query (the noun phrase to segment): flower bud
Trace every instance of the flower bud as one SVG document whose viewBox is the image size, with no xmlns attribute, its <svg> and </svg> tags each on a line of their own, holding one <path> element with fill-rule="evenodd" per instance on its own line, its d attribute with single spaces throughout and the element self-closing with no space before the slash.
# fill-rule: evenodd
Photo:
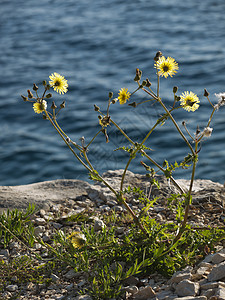
<svg viewBox="0 0 225 300">
<path fill-rule="evenodd" d="M 68 143 L 72 142 L 71 141 L 71 140 L 68 136 L 66 139 L 67 144 Z"/>
<path fill-rule="evenodd" d="M 96 105 L 94 103 L 94 109 L 95 111 L 99 111 L 101 109 Z"/>
<path fill-rule="evenodd" d="M 173 88 L 173 93 L 176 94 L 178 90 L 178 88 L 179 87 L 175 86 Z"/>
<path fill-rule="evenodd" d="M 147 82 L 146 80 L 143 80 L 142 85 L 141 83 L 142 87 L 146 86 Z"/>
<path fill-rule="evenodd" d="M 30 90 L 27 90 L 28 94 L 28 98 L 33 98 L 33 95 Z"/>
<path fill-rule="evenodd" d="M 115 98 L 111 100 L 111 103 L 114 104 L 118 101 L 118 98 Z"/>
<path fill-rule="evenodd" d="M 46 86 L 47 91 L 48 90 L 50 89 L 50 85 L 48 83 Z"/>
<path fill-rule="evenodd" d="M 146 87 L 150 87 L 151 85 L 151 83 L 147 77 L 146 79 Z"/>
<path fill-rule="evenodd" d="M 186 124 L 186 122 L 184 121 L 182 121 L 182 125 L 185 126 Z"/>
<path fill-rule="evenodd" d="M 50 93 L 46 95 L 47 100 L 48 99 L 52 97 L 52 94 Z"/>
<path fill-rule="evenodd" d="M 111 99 L 113 96 L 113 92 L 109 92 L 109 98 Z"/>
<path fill-rule="evenodd" d="M 160 56 L 162 56 L 162 52 L 160 51 L 158 51 L 155 56 L 154 59 L 156 62 L 159 60 Z"/>
<path fill-rule="evenodd" d="M 136 75 L 134 79 L 134 81 L 138 81 L 141 80 L 142 72 L 143 71 L 140 71 L 137 67 L 136 71 Z"/>
<path fill-rule="evenodd" d="M 137 105 L 137 103 L 135 102 L 131 102 L 133 103 L 129 103 L 128 105 L 134 107 L 134 109 Z"/>
<path fill-rule="evenodd" d="M 205 89 L 204 90 L 204 96 L 207 97 L 209 96 L 209 92 Z"/>
<path fill-rule="evenodd" d="M 51 107 L 51 109 L 56 109 L 57 107 L 54 101 L 53 100 Z"/>
<path fill-rule="evenodd" d="M 181 100 L 181 97 L 180 96 L 176 96 L 175 94 L 175 99 L 177 102 Z"/>
<path fill-rule="evenodd" d="M 46 115 L 42 115 L 44 120 L 48 119 L 47 118 Z"/>
<path fill-rule="evenodd" d="M 65 101 L 64 101 L 60 104 L 60 108 L 63 108 L 61 109 L 65 108 Z"/>
<path fill-rule="evenodd" d="M 200 132 L 200 130 L 198 126 L 197 125 L 196 134 L 197 136 Z"/>
<path fill-rule="evenodd" d="M 28 98 L 22 95 L 21 96 L 24 101 L 28 101 Z"/>
<path fill-rule="evenodd" d="M 42 83 L 45 87 L 47 83 L 45 79 Z"/>
<path fill-rule="evenodd" d="M 38 87 L 34 82 L 33 86 L 33 90 L 36 91 L 38 90 Z"/>
</svg>

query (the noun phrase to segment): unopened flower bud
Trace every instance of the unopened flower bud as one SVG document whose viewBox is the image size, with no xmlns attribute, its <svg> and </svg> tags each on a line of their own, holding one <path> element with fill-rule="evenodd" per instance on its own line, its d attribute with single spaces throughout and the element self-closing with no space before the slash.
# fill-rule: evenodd
<svg viewBox="0 0 225 300">
<path fill-rule="evenodd" d="M 179 87 L 175 86 L 173 88 L 173 93 L 176 94 L 178 90 L 178 88 Z"/>
<path fill-rule="evenodd" d="M 162 56 L 162 52 L 160 51 L 158 51 L 155 56 L 154 59 L 156 62 L 159 60 L 160 56 Z"/>
<path fill-rule="evenodd" d="M 142 84 L 140 85 L 145 86 L 146 86 L 147 83 L 146 80 L 143 80 Z"/>
<path fill-rule="evenodd" d="M 71 140 L 68 136 L 66 139 L 67 144 L 68 143 L 72 142 L 71 141 Z"/>
<path fill-rule="evenodd" d="M 135 102 L 131 102 L 133 103 L 129 103 L 128 105 L 134 107 L 134 109 L 137 105 L 137 103 Z"/>
<path fill-rule="evenodd" d="M 45 79 L 42 83 L 45 87 L 47 83 Z"/>
<path fill-rule="evenodd" d="M 50 89 L 50 85 L 48 83 L 46 86 L 47 91 L 48 90 Z"/>
<path fill-rule="evenodd" d="M 118 98 L 115 98 L 111 100 L 111 103 L 114 104 L 118 101 Z"/>
<path fill-rule="evenodd" d="M 197 136 L 200 132 L 200 130 L 198 126 L 197 125 L 196 134 Z"/>
<path fill-rule="evenodd" d="M 176 96 L 175 94 L 175 99 L 177 102 L 181 100 L 181 97 L 180 96 Z"/>
<path fill-rule="evenodd" d="M 44 120 L 48 119 L 47 118 L 46 115 L 42 115 Z"/>
<path fill-rule="evenodd" d="M 209 92 L 205 89 L 204 90 L 204 96 L 207 97 L 209 96 Z"/>
<path fill-rule="evenodd" d="M 182 125 L 185 126 L 186 124 L 186 122 L 184 121 L 182 121 Z"/>
<path fill-rule="evenodd" d="M 109 98 L 111 99 L 113 96 L 113 92 L 109 92 Z"/>
<path fill-rule="evenodd" d="M 96 105 L 94 103 L 94 109 L 95 111 L 99 111 L 101 109 Z"/>
<path fill-rule="evenodd" d="M 141 80 L 142 72 L 143 71 L 140 71 L 137 67 L 136 71 L 136 75 L 134 79 L 134 81 L 138 81 Z"/>
<path fill-rule="evenodd" d="M 46 95 L 47 100 L 48 99 L 52 97 L 52 94 L 50 93 Z"/>
<path fill-rule="evenodd" d="M 146 79 L 146 87 L 150 87 L 151 85 L 151 83 L 147 77 Z"/>
<path fill-rule="evenodd" d="M 54 101 L 53 100 L 51 107 L 51 109 L 56 109 L 57 107 Z"/>
<path fill-rule="evenodd" d="M 38 90 L 38 87 L 34 82 L 33 86 L 33 90 L 36 91 Z"/>
<path fill-rule="evenodd" d="M 28 101 L 28 97 L 26 97 L 22 95 L 21 96 L 24 101 Z"/>
<path fill-rule="evenodd" d="M 28 94 L 28 98 L 33 98 L 33 95 L 30 90 L 27 90 Z"/>
<path fill-rule="evenodd" d="M 65 101 L 64 101 L 60 104 L 60 108 L 63 108 L 61 109 L 65 108 Z"/>
<path fill-rule="evenodd" d="M 214 128 L 206 127 L 203 132 L 203 135 L 206 137 L 210 137 L 212 133 L 213 129 Z"/>
</svg>

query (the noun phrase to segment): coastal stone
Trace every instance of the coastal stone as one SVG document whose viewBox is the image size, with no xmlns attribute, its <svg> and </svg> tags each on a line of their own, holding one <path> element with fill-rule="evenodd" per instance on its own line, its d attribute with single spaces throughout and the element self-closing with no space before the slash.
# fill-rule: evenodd
<svg viewBox="0 0 225 300">
<path fill-rule="evenodd" d="M 10 292 L 16 292 L 14 291 L 18 290 L 18 286 L 16 285 L 8 285 L 7 287 L 6 285 L 6 290 Z"/>
<path fill-rule="evenodd" d="M 177 273 L 174 273 L 172 277 L 169 281 L 169 283 L 178 283 L 184 280 L 185 279 L 190 279 L 191 277 L 191 272 L 193 269 L 193 268 L 189 266 L 184 269 L 184 270 L 176 272 Z"/>
<path fill-rule="evenodd" d="M 223 253 L 215 253 L 212 258 L 212 263 L 217 264 L 221 263 L 221 262 L 225 261 L 225 254 Z"/>
<path fill-rule="evenodd" d="M 190 296 L 191 297 L 182 297 L 170 299 L 173 300 L 207 300 L 207 297 L 205 296 L 198 296 L 194 297 Z"/>
<path fill-rule="evenodd" d="M 75 277 L 76 277 L 77 273 L 72 269 L 70 270 L 63 276 L 67 279 L 71 279 Z"/>
<path fill-rule="evenodd" d="M 38 209 L 43 209 L 49 211 L 51 205 L 59 203 L 64 203 L 69 198 L 74 200 L 79 196 L 83 195 L 87 195 L 87 190 L 90 186 L 90 184 L 84 181 L 80 180 L 65 180 L 59 180 L 47 181 L 43 182 L 17 186 L 0 186 L 0 212 L 7 211 L 7 209 L 11 210 L 16 208 L 22 210 L 26 210 L 29 204 L 35 204 Z"/>
<path fill-rule="evenodd" d="M 211 281 L 215 281 L 219 280 L 223 278 L 225 278 L 225 262 L 223 262 L 217 265 L 213 268 L 208 276 L 208 280 Z"/>
<path fill-rule="evenodd" d="M 37 218 L 33 221 L 38 225 L 45 225 L 46 224 L 46 220 L 43 218 Z"/>
<path fill-rule="evenodd" d="M 105 225 L 103 221 L 98 218 L 95 218 L 94 223 L 94 231 L 99 231 L 103 229 L 104 227 L 105 229 Z"/>
<path fill-rule="evenodd" d="M 194 296 L 198 293 L 199 289 L 199 284 L 186 279 L 180 282 L 179 282 L 176 288 L 176 294 L 179 296 Z"/>
<path fill-rule="evenodd" d="M 136 286 L 127 286 L 126 288 L 125 286 L 125 291 L 127 291 L 129 293 L 133 294 L 138 292 L 138 287 Z"/>
<path fill-rule="evenodd" d="M 0 255 L 4 256 L 6 258 L 10 257 L 9 256 L 9 250 L 7 249 L 3 249 L 1 250 L 0 251 Z"/>
<path fill-rule="evenodd" d="M 147 287 L 142 288 L 144 289 L 137 290 L 139 291 L 133 294 L 133 299 L 138 300 L 145 300 L 149 298 L 154 297 L 156 295 L 152 288 L 149 286 Z"/>
</svg>

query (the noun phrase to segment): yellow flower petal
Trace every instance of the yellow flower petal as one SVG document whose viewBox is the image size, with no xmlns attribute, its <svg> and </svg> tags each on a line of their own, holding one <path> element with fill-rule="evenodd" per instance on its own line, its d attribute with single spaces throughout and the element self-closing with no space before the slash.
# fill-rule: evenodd
<svg viewBox="0 0 225 300">
<path fill-rule="evenodd" d="M 118 99 L 121 105 L 126 103 L 126 101 L 130 98 L 131 94 L 126 90 L 128 89 L 123 88 L 119 91 L 118 96 L 119 94 Z"/>
<path fill-rule="evenodd" d="M 194 111 L 198 109 L 199 108 L 199 104 L 197 103 L 200 103 L 198 96 L 192 92 L 185 91 L 180 97 L 180 105 L 186 110 L 190 112 L 190 111 Z"/>
<path fill-rule="evenodd" d="M 53 86 L 53 88 L 57 93 L 62 94 L 66 93 L 68 90 L 68 85 L 67 81 L 64 77 L 57 73 L 56 73 L 49 75 L 50 80 L 49 83 L 52 88 Z"/>
<path fill-rule="evenodd" d="M 178 64 L 174 59 L 170 57 L 166 58 L 163 56 L 161 56 L 157 62 L 156 62 L 154 66 L 158 71 L 159 76 L 161 76 L 167 78 L 169 76 L 171 76 L 172 77 L 177 71 L 179 69 Z"/>
</svg>

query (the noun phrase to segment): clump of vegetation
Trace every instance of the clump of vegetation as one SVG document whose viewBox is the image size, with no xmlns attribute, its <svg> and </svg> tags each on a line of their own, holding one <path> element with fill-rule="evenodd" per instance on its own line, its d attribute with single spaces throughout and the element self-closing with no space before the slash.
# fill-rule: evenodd
<svg viewBox="0 0 225 300">
<path fill-rule="evenodd" d="M 209 118 L 202 130 L 197 125 L 195 133 L 191 134 L 186 123 L 182 121 L 183 131 L 176 119 L 176 110 L 183 109 L 190 113 L 194 113 L 200 107 L 200 99 L 193 91 L 185 91 L 179 94 L 177 85 L 171 88 L 173 100 L 168 107 L 160 95 L 160 79 L 174 76 L 178 71 L 179 67 L 174 58 L 163 56 L 159 50 L 154 57 L 154 68 L 156 72 L 156 83 L 152 84 L 148 78 L 142 80 L 142 71 L 137 68 L 134 80 L 137 84 L 137 88 L 129 93 L 128 88 L 121 88 L 117 97 L 113 97 L 113 92 L 109 92 L 107 107 L 105 111 L 95 104 L 94 109 L 98 114 L 98 122 L 100 127 L 92 139 L 88 142 L 82 137 L 79 142 L 73 141 L 63 130 L 58 121 L 59 114 L 65 107 L 65 100 L 57 107 L 55 101 L 48 103 L 53 96 L 50 92 L 51 87 L 58 94 L 65 94 L 68 89 L 67 80 L 59 74 L 55 73 L 49 76 L 49 82 L 43 81 L 43 92 L 40 96 L 38 86 L 34 84 L 32 93 L 29 89 L 27 96 L 22 96 L 24 101 L 33 103 L 34 113 L 42 114 L 44 119 L 48 120 L 68 147 L 74 156 L 87 170 L 91 179 L 102 183 L 113 193 L 119 205 L 125 207 L 126 213 L 120 214 L 116 212 L 103 216 L 106 226 L 99 232 L 95 232 L 86 213 L 69 217 L 65 222 L 82 222 L 81 232 L 76 232 L 57 231 L 49 242 L 45 242 L 40 238 L 35 237 L 32 225 L 29 221 L 29 217 L 33 210 L 31 206 L 25 214 L 15 211 L 2 216 L 0 220 L 1 229 L 0 234 L 1 245 L 6 248 L 12 240 L 16 239 L 29 249 L 34 242 L 39 243 L 48 250 L 49 260 L 53 259 L 57 267 L 71 266 L 76 272 L 81 271 L 85 273 L 90 285 L 88 290 L 94 299 L 110 299 L 110 297 L 117 297 L 123 293 L 122 284 L 127 277 L 138 274 L 141 276 L 147 273 L 156 271 L 170 277 L 174 272 L 188 264 L 193 264 L 206 254 L 213 250 L 216 243 L 221 240 L 224 233 L 224 228 L 193 228 L 188 224 L 188 220 L 192 198 L 192 191 L 199 154 L 203 142 L 212 135 L 211 121 L 216 111 L 225 104 L 225 93 L 216 94 L 218 100 L 214 105 L 209 96 L 209 92 L 205 89 L 203 95 L 208 101 L 211 111 Z M 92 164 L 88 156 L 88 152 L 97 136 L 103 135 L 107 144 L 111 141 L 107 130 L 109 126 L 114 126 L 121 133 L 131 145 L 127 146 L 122 145 L 114 150 L 127 152 L 127 162 L 122 175 L 119 189 L 117 190 L 99 174 Z M 176 211 L 173 222 L 165 222 L 161 223 L 152 218 L 149 211 L 157 202 L 158 198 L 152 198 L 138 187 L 124 187 L 127 172 L 134 159 L 138 158 L 137 154 L 141 154 L 142 158 L 141 164 L 152 185 L 160 188 L 156 173 L 161 173 L 177 188 L 178 193 L 169 196 L 167 200 L 168 207 Z M 119 104 L 134 107 L 141 105 L 158 105 L 163 111 L 161 115 L 155 122 L 141 142 L 134 141 L 124 131 L 110 114 L 110 106 Z M 184 159 L 179 162 L 170 162 L 166 159 L 160 163 L 154 159 L 149 139 L 152 133 L 157 130 L 158 126 L 163 126 L 169 119 L 182 139 L 186 143 L 188 151 L 184 155 Z M 190 169 L 190 186 L 185 192 L 172 175 L 179 168 Z M 127 202 L 128 195 L 133 195 L 143 204 L 143 208 L 136 212 Z M 140 92 L 148 96 L 147 100 L 137 100 Z M 118 227 L 122 224 L 125 229 L 123 234 L 118 235 Z M 135 101 L 130 102 L 133 96 Z M 85 289 L 81 292 L 85 293 Z"/>
</svg>

